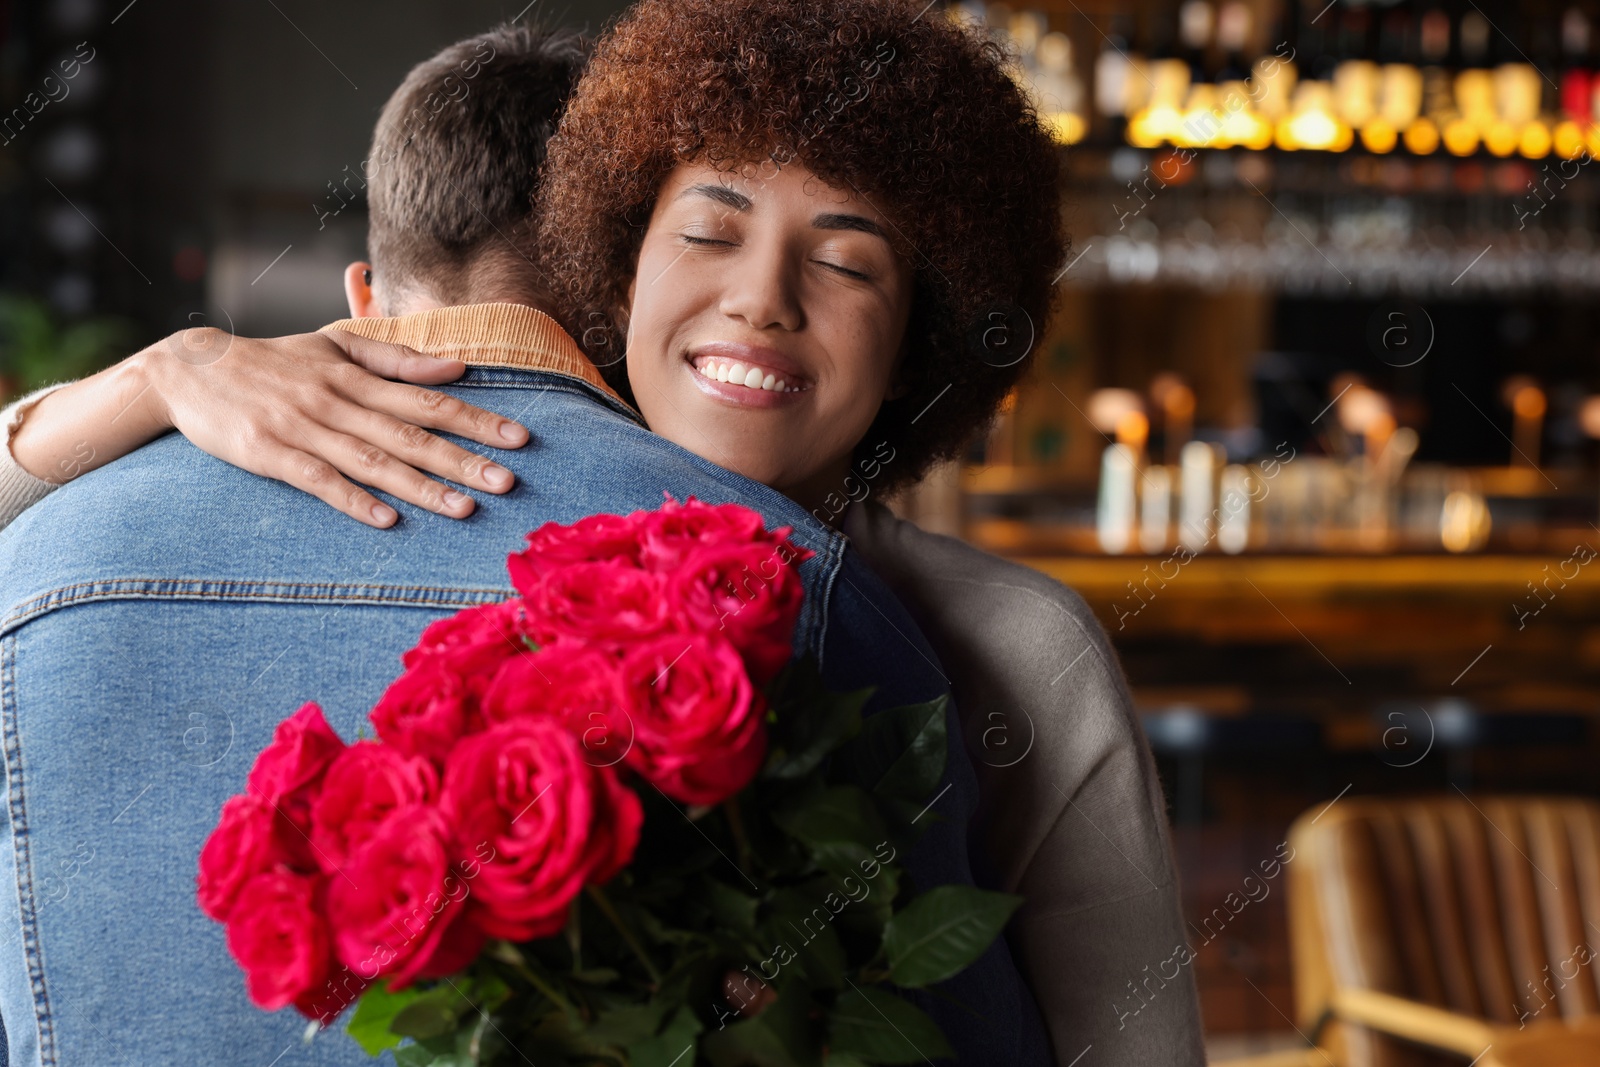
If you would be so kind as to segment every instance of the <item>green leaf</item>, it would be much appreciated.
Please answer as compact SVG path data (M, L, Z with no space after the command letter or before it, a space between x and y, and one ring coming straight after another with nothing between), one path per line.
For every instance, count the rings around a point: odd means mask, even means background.
M814 1003L803 984L793 983L781 989L776 1000L754 1018L742 1020L706 1035L700 1042L701 1050L712 1067L812 1067L821 1058L822 1032L811 1017Z
M690 1007L684 1006L679 1008L666 1029L659 1035L642 1040L628 1047L630 1067L688 1067L697 1061L695 1056L683 1056L695 1043L703 1027Z
M473 1003L454 986L444 985L425 992L400 1009L391 1020L390 1027L394 1033L423 1040L453 1033L458 1027L462 1015L473 1010Z
M707 878L702 882L705 895L705 902L713 918L718 925L743 933L750 933L754 931L759 902L756 898L734 889L717 879Z
M871 796L857 786L839 785L816 792L808 792L773 814L774 821L785 831L805 844L818 864L830 870L854 872L862 862L874 861L873 848L887 839L888 832Z
M945 695L931 702L894 708L873 715L864 720L860 734L840 751L834 765L835 775L860 785L882 796L921 805L927 802L943 777L948 754L947 719L949 700Z
M814 987L835 989L842 986L847 960L834 923L849 901L844 894L828 888L827 883L819 879L805 886L778 891L773 900L772 913L764 927L769 942L786 946L796 956L795 960Z
M473 1067L469 1059L460 1055L455 1037L451 1035L406 1045L395 1050L396 1067Z
M852 901L840 915L838 921L842 930L871 944L874 948L881 943L884 928L893 913L893 902L899 888L900 868L889 865L879 865L874 877L869 878L863 872L848 882L846 888L858 898Z
M413 1044L396 1049L394 1056L397 1067L433 1067L437 1064L442 1067L452 1063L455 1059L454 1052L442 1056L418 1044Z
M390 992L386 980L371 986L361 995L346 1030L370 1056L377 1056L384 1048L395 1048L403 1038L390 1027L397 1014L423 994L414 986L398 992Z
M884 945L889 957L891 979L898 985L915 989L950 978L979 957L993 943L1023 898L961 885L938 886L916 897L905 909L893 916L885 927Z
M881 987L869 986L852 990L841 996L830 1014L829 1065L835 1067L842 1061L838 1057L853 1057L873 1064L892 1065L914 1064L954 1054L935 1022L914 1005Z
M824 1062L825 1067L872 1067L867 1062L853 1055L830 1050Z
M772 686L771 703L776 720L772 734L773 752L761 777L791 782L809 775L837 748L858 733L862 725L861 711L871 696L871 689L840 694L831 692L822 684L822 678L813 661L808 659L790 664Z
M654 1035L664 1018L669 1005L656 1000L640 1004L631 1004L602 1012L596 1022L586 1029L584 1036L589 1040L601 1045L627 1046Z

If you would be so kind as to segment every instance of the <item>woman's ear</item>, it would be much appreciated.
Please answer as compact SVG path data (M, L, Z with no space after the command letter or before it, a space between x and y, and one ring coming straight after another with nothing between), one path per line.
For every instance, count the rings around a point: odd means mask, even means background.
M373 294L371 264L363 261L349 263L344 272L344 287L351 315L355 318L372 317L380 317L382 313Z

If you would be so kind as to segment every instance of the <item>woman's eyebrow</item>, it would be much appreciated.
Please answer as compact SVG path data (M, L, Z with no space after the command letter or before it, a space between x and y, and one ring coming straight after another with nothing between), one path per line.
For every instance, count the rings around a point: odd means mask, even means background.
M687 187L676 199L680 200L688 197L697 195L706 197L738 211L748 211L752 205L750 198L720 184L702 183Z
M818 214L812 221L813 228L824 230L843 230L867 233L888 240L886 233L875 221L861 215L836 213Z

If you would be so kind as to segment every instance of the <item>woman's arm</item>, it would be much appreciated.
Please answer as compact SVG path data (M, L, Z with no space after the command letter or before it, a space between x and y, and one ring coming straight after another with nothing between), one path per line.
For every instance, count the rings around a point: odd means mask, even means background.
M290 483L369 525L386 528L397 520L396 512L350 478L437 513L461 519L474 509L471 498L423 475L424 471L491 493L507 492L514 480L507 470L425 431L440 430L496 447L517 448L528 441L527 429L510 420L415 384L438 385L459 378L466 364L335 331L253 340L202 327L179 332L94 375L52 391L26 411L7 443L21 470L48 483L62 483L124 455L175 427L206 452L244 469Z
M12 402L0 411L0 534L21 513L46 496L57 487L57 483L39 479L17 463L8 447L10 439L17 425L40 399L49 392L62 388L66 382L36 390Z
M1114 650L1102 627L1079 596L1036 571L988 555L952 538L928 534L870 502L847 510L843 529L866 560L904 601L948 671L979 781L980 803L970 834L975 848L993 864L994 888L1021 894L1025 901L1008 928L1013 953L1051 1032L1059 1064L1073 1062L1091 1044L1094 1063L1108 1067L1201 1067L1205 1062L1192 960L1203 944L1192 944L1184 923L1161 787Z

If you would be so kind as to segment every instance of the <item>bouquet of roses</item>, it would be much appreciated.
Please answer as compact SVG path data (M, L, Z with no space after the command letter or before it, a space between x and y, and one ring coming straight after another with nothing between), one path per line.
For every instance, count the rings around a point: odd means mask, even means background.
M956 974L990 946L1019 899L956 885L917 890L896 861L929 813L947 758L945 700L861 716L869 693L829 694L811 662L789 662L803 592L795 567L810 554L745 507L669 501L661 510L542 526L508 562L519 598L466 610L428 626L370 716L377 737L344 744L312 702L282 723L250 772L246 791L228 801L199 858L198 904L221 924L254 1003L271 1011L290 1005L325 1026L356 1002L347 1030L373 1056L390 1047L403 1067L533 1062L648 1067L908 1064L951 1053L935 1023L892 988L923 988Z

